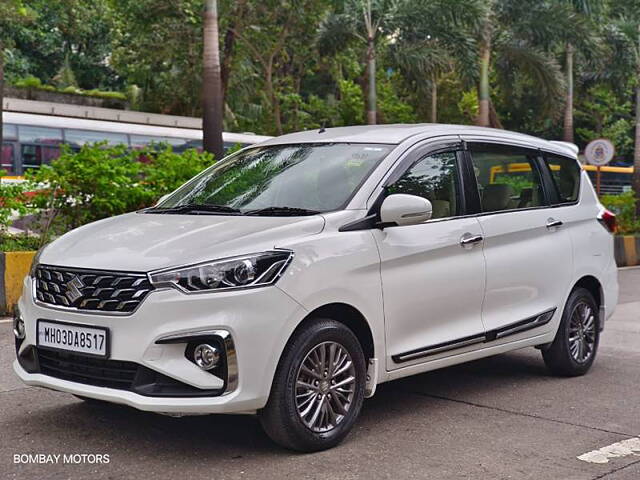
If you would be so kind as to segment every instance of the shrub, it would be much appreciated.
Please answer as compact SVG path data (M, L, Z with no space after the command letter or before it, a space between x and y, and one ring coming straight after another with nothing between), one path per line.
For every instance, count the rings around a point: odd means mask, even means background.
M21 88L41 88L43 85L40 79L32 75L29 75L21 79L19 79L14 82L14 86Z
M212 155L191 150L180 154L172 152L170 148L159 151L155 148L132 151L123 146L109 147L102 143L86 145L76 153L65 146L62 155L51 164L29 173L29 180L37 186L38 192L33 201L34 205L51 216L51 221L40 222L49 226L44 236L62 233L66 231L97 220L151 206L163 195L170 192L214 162ZM144 159L144 163L137 160Z
M0 236L6 235L14 217L28 214L31 210L27 194L28 188L27 184L23 183L0 183ZM6 171L0 169L0 177L6 174Z
M40 238L36 236L20 235L12 235L0 234L0 252L25 251L33 251L37 250L42 246Z
M162 196L176 189L188 180L200 172L214 163L213 155L205 152L200 153L194 149L188 150L181 154L175 153L169 147L164 150L158 152L154 152L149 156L150 161L143 165L142 173L144 178L143 187L148 194L153 203Z
M618 233L623 235L626 234L640 234L640 220L636 215L636 204L637 200L633 192L627 192L620 195L603 195L600 200L606 208L615 213L617 217Z

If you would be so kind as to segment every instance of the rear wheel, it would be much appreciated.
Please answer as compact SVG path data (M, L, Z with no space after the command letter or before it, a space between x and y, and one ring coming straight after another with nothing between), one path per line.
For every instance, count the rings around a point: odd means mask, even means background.
M300 451L309 452L327 449L337 445L350 431L360 412L364 397L366 366L362 348L353 332L343 324L329 319L317 319L302 327L291 340L285 349L276 373L267 405L259 414L261 424L272 440L284 447Z
M546 365L555 375L568 376L576 376L585 374L590 368L594 361L599 343L599 309L593 297L589 291L583 288L577 288L570 295L564 310L559 328L555 338L551 346L543 351L543 357Z

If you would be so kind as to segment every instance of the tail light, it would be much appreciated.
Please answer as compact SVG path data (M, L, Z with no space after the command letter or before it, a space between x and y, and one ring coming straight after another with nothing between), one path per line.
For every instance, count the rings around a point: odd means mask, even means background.
M617 228L617 224L616 215L607 209L603 209L598 216L598 221L611 233L615 233Z

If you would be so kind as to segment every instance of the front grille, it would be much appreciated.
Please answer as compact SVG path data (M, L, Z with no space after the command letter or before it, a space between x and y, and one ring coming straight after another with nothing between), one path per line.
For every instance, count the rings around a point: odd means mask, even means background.
M131 390L136 375L138 371L138 365L132 362L100 359L71 353L46 350L39 348L37 353L41 373L52 377L84 384L124 390Z
M145 274L126 273L105 271L87 270L39 265L36 270L35 290L37 299L44 303L56 306L76 308L82 310L121 313L129 313L136 309L146 296L153 288Z

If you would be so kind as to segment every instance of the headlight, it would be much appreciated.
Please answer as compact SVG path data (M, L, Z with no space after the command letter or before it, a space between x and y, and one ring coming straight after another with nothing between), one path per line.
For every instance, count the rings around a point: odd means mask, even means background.
M250 288L271 285L275 283L287 267L293 255L292 251L277 250L229 258L183 267L169 269L150 273L150 282L157 287L174 287L187 293L196 292L218 291L227 289Z

